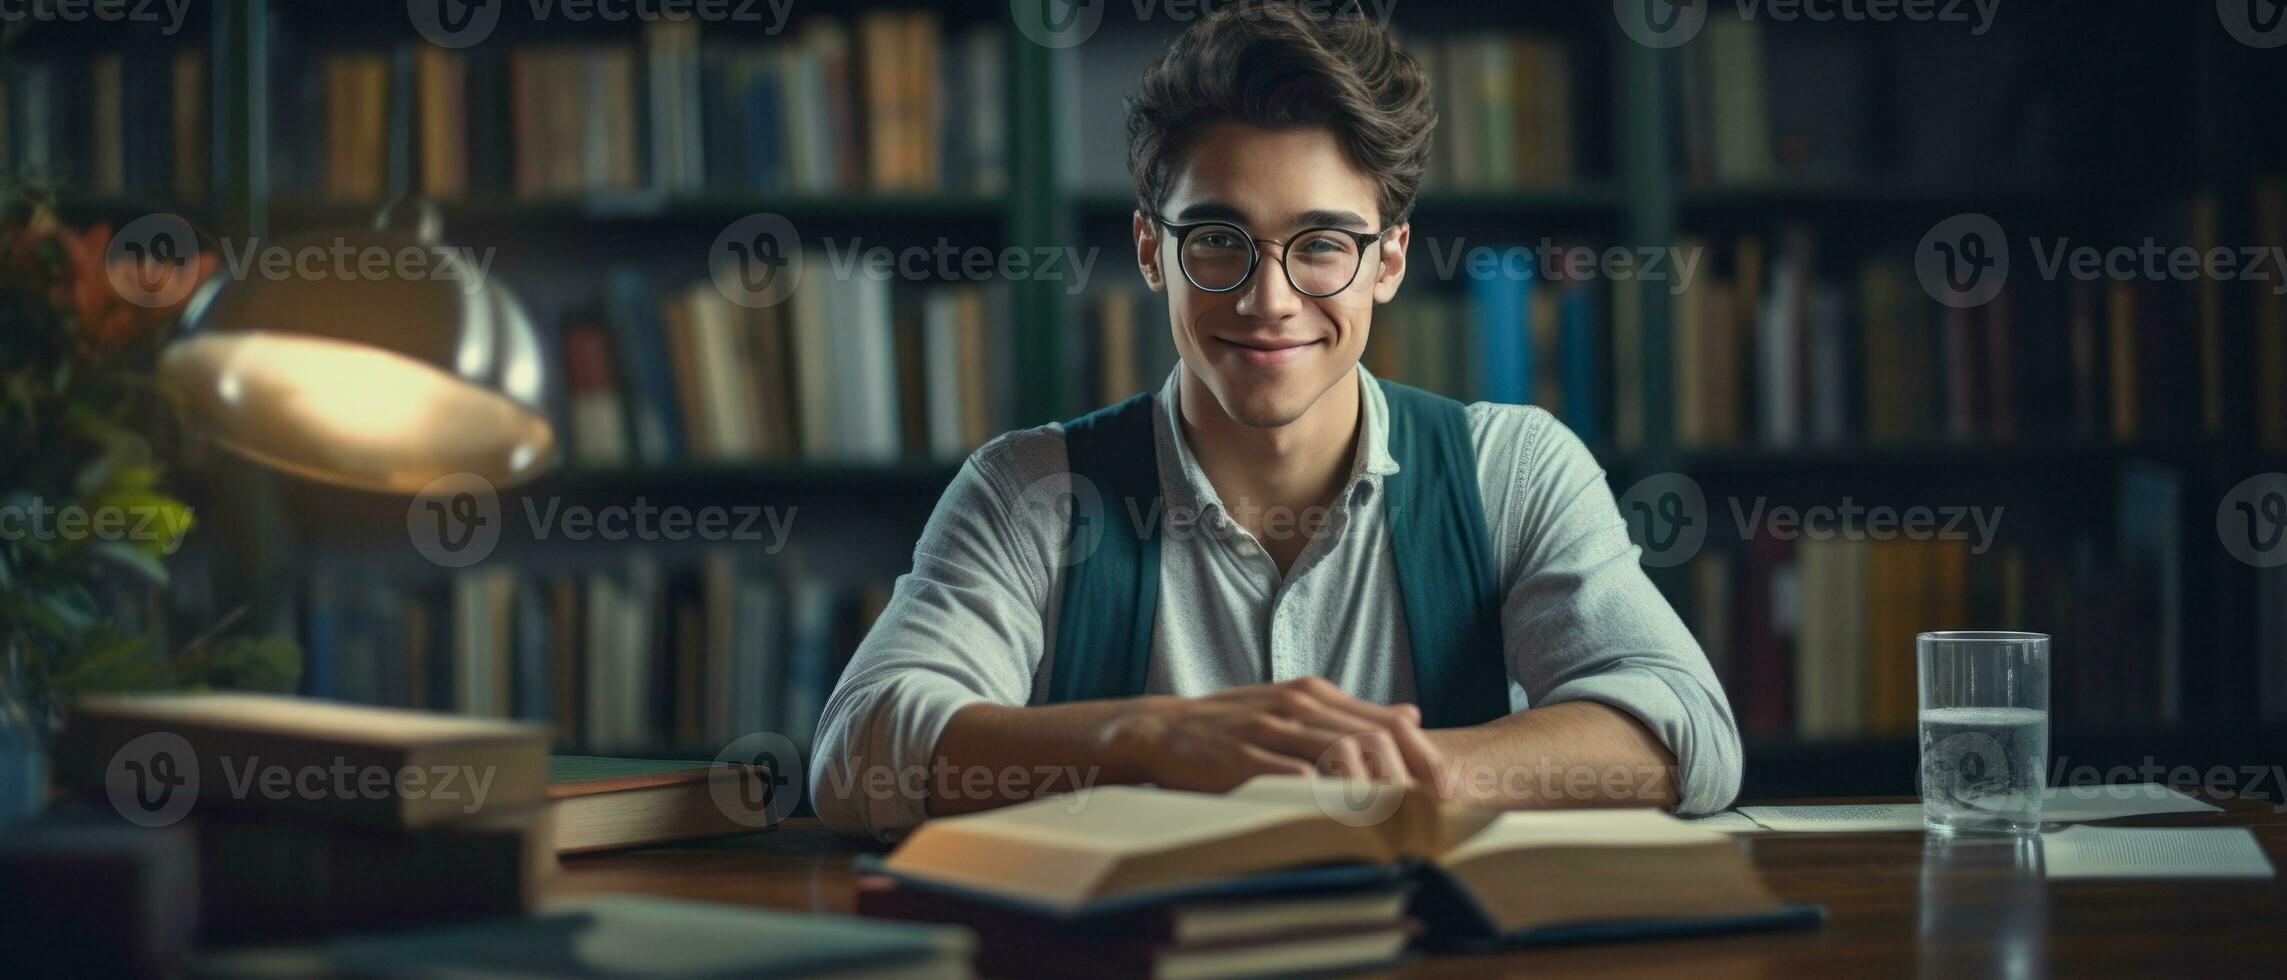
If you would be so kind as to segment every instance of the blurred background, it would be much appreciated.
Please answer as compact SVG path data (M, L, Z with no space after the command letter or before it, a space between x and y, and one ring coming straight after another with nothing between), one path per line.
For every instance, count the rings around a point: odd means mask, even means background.
M1721 673L1748 744L1746 796L1913 792L1914 633L1931 628L2027 629L2054 634L2052 755L2074 766L2250 766L2287 750L2287 306L2283 304L2287 30L2270 2L1951 5L1875 20L1857 6L1628 3L1441 5L1373 3L1432 76L1442 117L1402 298L1377 312L1369 368L1461 399L1535 402L1560 415L1601 459L1654 575ZM554 722L564 750L704 759L745 732L778 731L807 746L825 696L900 572L938 494L968 451L999 432L1070 416L1156 385L1175 363L1163 306L1134 273L1121 101L1149 61L1203 9L1181 4L869 2L691 5L226 1L104 7L120 17L13 17L0 67L0 172L47 191L74 228L180 215L235 289L261 277L232 261L298 236L363 226L401 194L438 202L443 241L480 259L536 325L561 466L496 494L498 540L469 562L432 560L412 497L337 488L195 449L167 476L200 517L162 588L110 608L161 657L225 616L293 641L303 694ZM724 515L714 535L639 523L643 509ZM576 523L619 508L622 533ZM797 279L737 278L757 263Z

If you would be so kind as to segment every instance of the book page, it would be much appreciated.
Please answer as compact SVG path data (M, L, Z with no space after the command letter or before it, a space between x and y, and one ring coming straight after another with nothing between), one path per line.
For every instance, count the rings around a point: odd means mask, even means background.
M946 831L1116 855L1147 853L1198 842L1228 837L1302 817L1304 813L1293 806L1225 796L1129 786L1098 787L1084 794L1067 794L986 812L929 821L916 834Z
M2276 872L2249 828L2102 828L2081 826L2043 835L2042 840L2047 877L2063 879L2090 878L2234 878L2269 879Z
M2041 819L2045 822L2078 822L2157 814L2220 812L2220 808L2158 784L2075 786L2051 788L2044 793ZM1739 807L1737 811L1772 831L1793 832L1867 832L1923 829L1922 806L1918 803L1886 804L1791 805Z
M1681 818L1688 824L1694 827L1726 833L1751 833L1765 831L1764 827L1742 813L1735 811L1725 811L1700 817Z
M1918 830L1923 828L1921 803L1891 804L1788 805L1739 807L1737 811L1769 830L1785 832L1856 832Z
M2140 784L2069 786L2051 788L2045 792L2041 817L2045 821L2068 822L2094 821L2134 816L2174 813L2220 813L2220 808L2163 785L2146 783Z
M1593 810L1504 812L1485 828L1441 857L1438 863L1452 867L1484 854L1517 849L1559 847L1648 847L1697 846L1728 840L1721 834L1689 823L1659 811L1647 809L1599 809Z

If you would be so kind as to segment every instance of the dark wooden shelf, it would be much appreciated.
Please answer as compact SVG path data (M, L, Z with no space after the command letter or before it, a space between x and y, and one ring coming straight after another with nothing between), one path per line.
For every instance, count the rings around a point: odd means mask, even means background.
M2221 445L2193 440L2167 443L2112 444L2028 439L2018 443L1915 443L1788 447L1737 447L1682 450L1674 460L1688 470L1754 470L1889 469L1916 470L1952 466L2039 468L2068 463L2112 464L2140 460L2182 465L2202 465L2224 459L2227 451Z
M1951 186L1876 177L1838 178L1781 178L1733 184L1686 184L1680 188L1680 204L1685 211L1702 213L1749 210L1862 210L1900 208L1915 210L1934 208L1959 210L1982 208L2082 207L2116 201L2149 199L2129 188L2087 185L2070 182L2055 183L1999 182L1994 184Z
M1009 213L1008 201L1001 196L928 193L859 194L847 197L726 192L691 195L667 195L638 192L580 197L526 198L485 198L440 202L446 223L481 222L605 223L616 222L730 222L754 213L774 213L795 222L882 221L914 222L1001 222ZM273 201L273 218L287 226L363 225L381 208L381 203L288 196Z
M1444 216L1458 215L1579 214L1622 213L1627 205L1627 197L1619 183L1592 181L1558 187L1462 190L1436 189L1425 191L1417 201L1416 213ZM1080 192L1073 197L1075 208L1090 219L1123 218L1136 207L1134 196L1126 190L1105 189Z

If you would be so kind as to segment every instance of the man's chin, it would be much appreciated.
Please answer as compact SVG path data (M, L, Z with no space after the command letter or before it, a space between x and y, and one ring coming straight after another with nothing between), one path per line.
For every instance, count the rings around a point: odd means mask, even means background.
M1228 386L1218 400L1225 413L1236 422L1252 428L1276 428L1286 426L1300 419L1315 402L1315 393L1302 391L1303 386L1289 383L1275 386Z

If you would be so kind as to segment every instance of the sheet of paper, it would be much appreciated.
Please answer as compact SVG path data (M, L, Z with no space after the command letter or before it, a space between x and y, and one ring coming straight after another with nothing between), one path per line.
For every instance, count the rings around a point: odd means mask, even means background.
M2124 784L2107 786L2071 786L2048 789L2044 795L2042 819L2045 823L2071 823L2160 814L2220 812L2220 808L2159 784ZM1772 831L1793 832L1858 832L1915 830L1923 827L1920 803L1898 804L1793 805L1740 807L1737 811Z
M1919 803L1893 804L1788 805L1739 807L1737 811L1771 831L1794 832L1852 832L1922 830L1922 808Z
M2118 878L2242 878L2269 879L2276 871L2249 828L2105 828L2077 826L2042 836L2047 877L2055 879Z
M1765 831L1764 827L1742 813L1735 811L1727 811L1701 817L1686 819L1688 823L1696 827L1727 833L1751 833Z
M2162 785L2149 783L2100 786L2070 786L2049 788L2044 797L2042 819L2046 822L2084 822L2154 814L2219 812L2221 808Z

